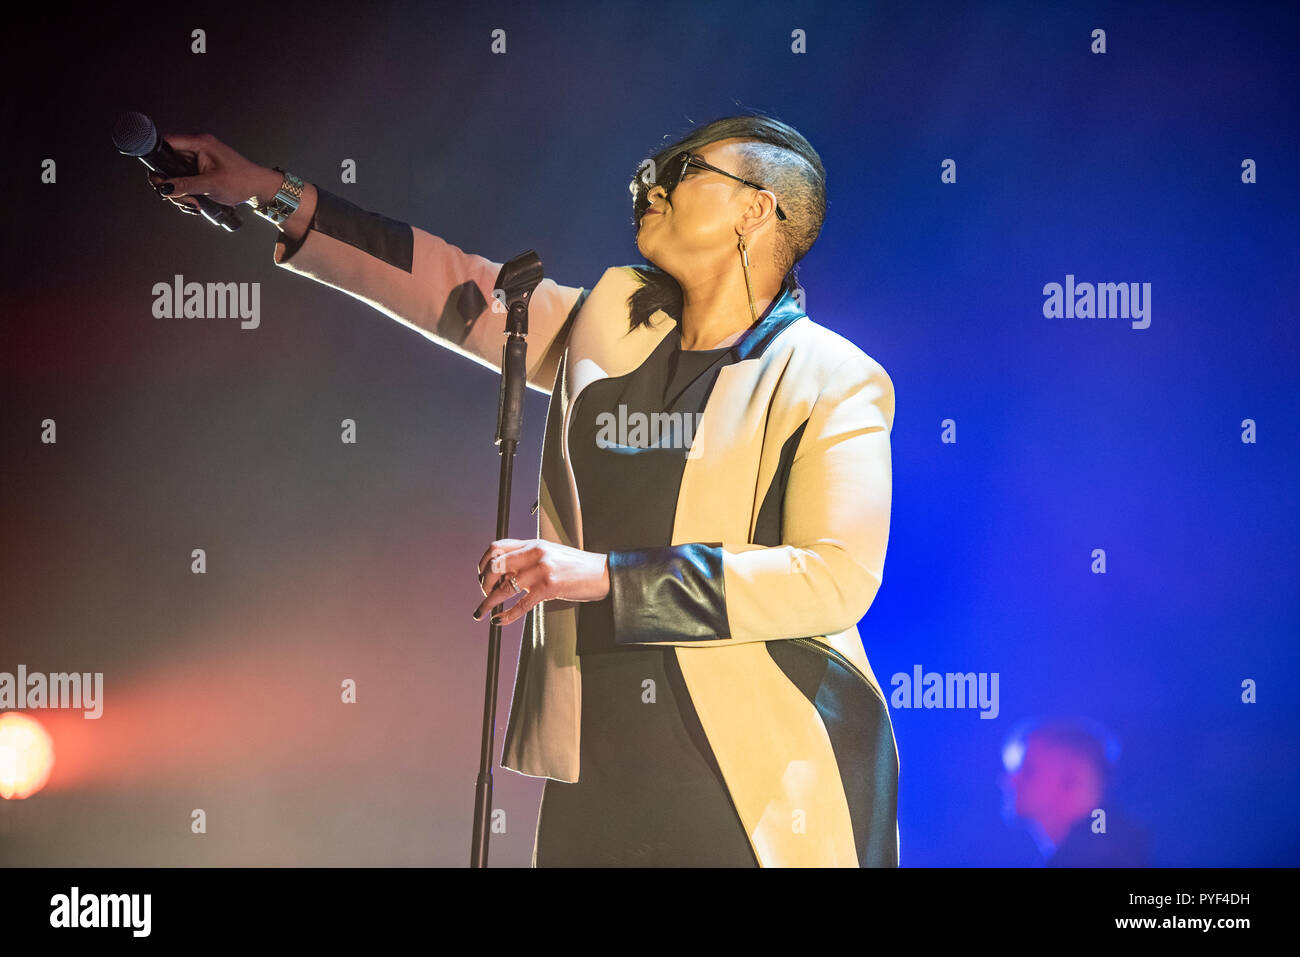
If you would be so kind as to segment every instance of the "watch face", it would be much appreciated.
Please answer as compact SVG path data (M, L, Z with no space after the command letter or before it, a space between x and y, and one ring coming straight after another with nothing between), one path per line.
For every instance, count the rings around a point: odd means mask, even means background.
M282 191L278 193L271 205L272 210L284 217L292 214L298 207L298 199L295 197Z

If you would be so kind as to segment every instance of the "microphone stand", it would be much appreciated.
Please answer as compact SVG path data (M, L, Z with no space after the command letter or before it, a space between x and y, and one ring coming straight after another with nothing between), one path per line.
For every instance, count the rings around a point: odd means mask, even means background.
M524 400L527 385L526 348L528 306L532 293L543 277L542 261L532 249L504 263L496 281L493 301L502 301L507 309L506 328L507 340L503 346L497 427L495 441L501 458L500 467L495 539L508 538L508 529L513 462L521 432ZM471 859L471 867L486 868L488 861L490 817L493 785L492 773L501 637L501 626L490 622L489 641L479 770L476 783ZM493 607L492 615L496 615L505 605Z

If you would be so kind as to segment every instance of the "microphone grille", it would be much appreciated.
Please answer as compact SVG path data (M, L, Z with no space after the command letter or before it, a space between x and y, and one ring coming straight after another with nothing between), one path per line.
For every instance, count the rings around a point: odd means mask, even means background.
M139 112L127 112L120 115L114 123L112 134L113 145L122 153L137 157L146 155L154 149L157 143L158 136L155 125L149 117Z

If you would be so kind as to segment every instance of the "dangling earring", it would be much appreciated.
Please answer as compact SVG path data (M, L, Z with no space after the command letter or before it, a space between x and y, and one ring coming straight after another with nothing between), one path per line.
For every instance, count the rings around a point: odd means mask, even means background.
M748 256L747 252L748 248L743 234L740 234L738 243L747 290L752 320L756 324L758 320L755 307L750 277Z

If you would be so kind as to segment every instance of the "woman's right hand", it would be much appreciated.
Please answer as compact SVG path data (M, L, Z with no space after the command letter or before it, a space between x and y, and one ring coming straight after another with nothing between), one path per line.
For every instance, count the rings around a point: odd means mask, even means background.
M162 137L179 154L193 159L199 171L196 175L169 179L152 170L148 172L149 183L166 199L186 212L199 213L194 196L206 195L215 202L230 206L242 204L255 197L262 203L274 196L282 181L281 174L272 169L257 165L209 134L166 134ZM171 184L172 192L165 194L163 184Z

